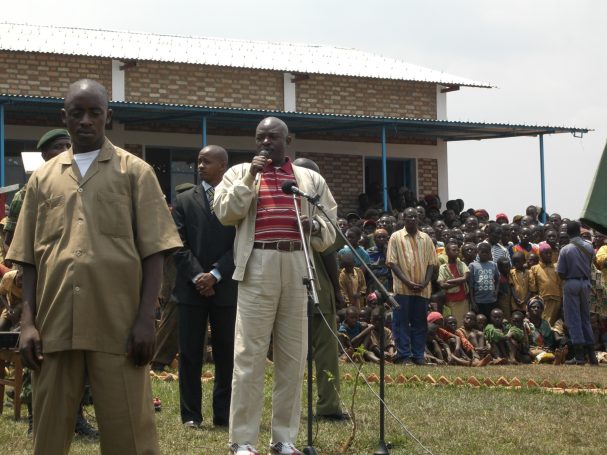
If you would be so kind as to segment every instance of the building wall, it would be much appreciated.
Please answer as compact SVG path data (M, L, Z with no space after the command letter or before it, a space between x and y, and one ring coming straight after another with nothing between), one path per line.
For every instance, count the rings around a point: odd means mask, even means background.
M321 173L329 186L338 205L340 214L344 214L352 211L356 211L358 204L357 205L358 197L362 190L364 184L363 177L363 160L361 156L342 154L330 154L310 152L297 152L296 157L304 157L312 160L319 166Z
M111 95L111 60L107 59L90 57L71 56L51 54L0 51L0 93L35 96L56 97L64 97L69 84L84 77L97 80L107 88Z
M125 96L127 101L162 103L189 104L208 106L278 110L283 110L283 72L268 71L161 62L138 61L136 66L125 69Z
M438 182L439 178L438 173L438 160L431 158L422 158L417 160L418 190L418 195L422 197L429 194L438 194L439 187Z
M303 112L380 116L435 119L437 114L436 95L436 84L393 80L322 75L310 75L309 79L296 82L296 102L297 110Z

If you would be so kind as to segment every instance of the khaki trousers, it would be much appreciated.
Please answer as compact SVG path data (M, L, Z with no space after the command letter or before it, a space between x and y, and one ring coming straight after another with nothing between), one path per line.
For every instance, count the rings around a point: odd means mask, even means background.
M100 448L102 454L119 455L129 454L152 455L159 454L158 444L148 367L136 368L127 356L90 351L73 350L45 354L40 371L33 373L34 454L45 455L67 454L73 437L77 409L83 395L85 370L88 374L94 398L94 405L100 433Z
M457 319L458 327L463 326L463 320L466 313L470 311L470 304L467 298L465 300L454 302L447 302L446 305L451 311L451 315Z
M257 443L262 410L266 359L271 335L273 335L274 383L272 398L272 442L296 442L299 426L301 407L301 390L307 350L307 321L306 311L307 295L302 279L305 274L305 259L302 251L288 252L254 249L248 261L244 279L239 284L235 333L234 364L229 429L229 439L231 443Z
M562 306L562 302L560 297L547 296L543 297L545 307L541 317L546 320L553 326L559 318L561 311Z

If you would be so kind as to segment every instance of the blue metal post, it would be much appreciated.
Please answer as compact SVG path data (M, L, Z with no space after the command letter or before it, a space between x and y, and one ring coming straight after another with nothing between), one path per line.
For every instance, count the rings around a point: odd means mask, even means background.
M387 176L387 164L386 130L385 125L382 125L381 140L382 167L382 181L383 197L383 201L384 211L388 211L388 199Z
M4 187L5 177L5 127L4 108L4 104L0 104L0 187Z
M545 181L544 153L544 147L543 134L539 134L540 154L540 162L541 184L541 205L543 209L541 219L542 223L546 222L547 211L546 206Z
M202 147L206 147L207 143L207 118L204 114L202 117Z

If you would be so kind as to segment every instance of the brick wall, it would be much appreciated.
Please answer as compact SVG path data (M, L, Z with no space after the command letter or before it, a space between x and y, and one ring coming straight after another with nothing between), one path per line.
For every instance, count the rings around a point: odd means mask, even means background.
M319 166L321 173L329 186L334 197L338 204L338 212L342 215L349 212L356 211L358 207L358 197L362 190L363 184L363 180L362 157L355 155L348 155L328 154L308 152L297 152L296 156L309 158L315 162Z
M316 75L310 75L309 79L297 82L296 95L296 102L297 110L304 112L400 117L436 119L436 84L417 82L413 82L367 78L354 78L342 76Z
M127 101L191 104L209 106L279 110L284 109L283 94L283 73L279 72L175 63L138 61L136 67L126 68L125 81L125 92Z
M111 59L50 54L0 51L0 93L20 95L57 97L64 97L68 87L72 82L84 78L89 78L97 80L111 92Z
M438 161L434 159L421 158L417 160L418 186L418 198L430 194L438 195Z

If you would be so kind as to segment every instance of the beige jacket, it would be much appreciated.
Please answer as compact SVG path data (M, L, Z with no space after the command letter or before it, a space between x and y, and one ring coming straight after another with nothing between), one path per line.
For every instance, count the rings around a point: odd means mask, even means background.
M255 224L257 209L257 194L259 185L255 186L255 180L249 171L250 163L244 163L232 167L224 174L222 182L216 187L213 206L216 215L222 224L236 226L234 253L235 268L233 279L239 281L243 280L247 263L253 248L255 233ZM320 202L331 219L335 222L337 205L323 177L319 174L311 170L293 165L293 171L297 185L301 190L309 194L320 196ZM335 230L318 209L302 197L301 206L301 214L312 217L320 223L320 232L311 236L309 244L315 251L323 251L332 245L335 240Z

